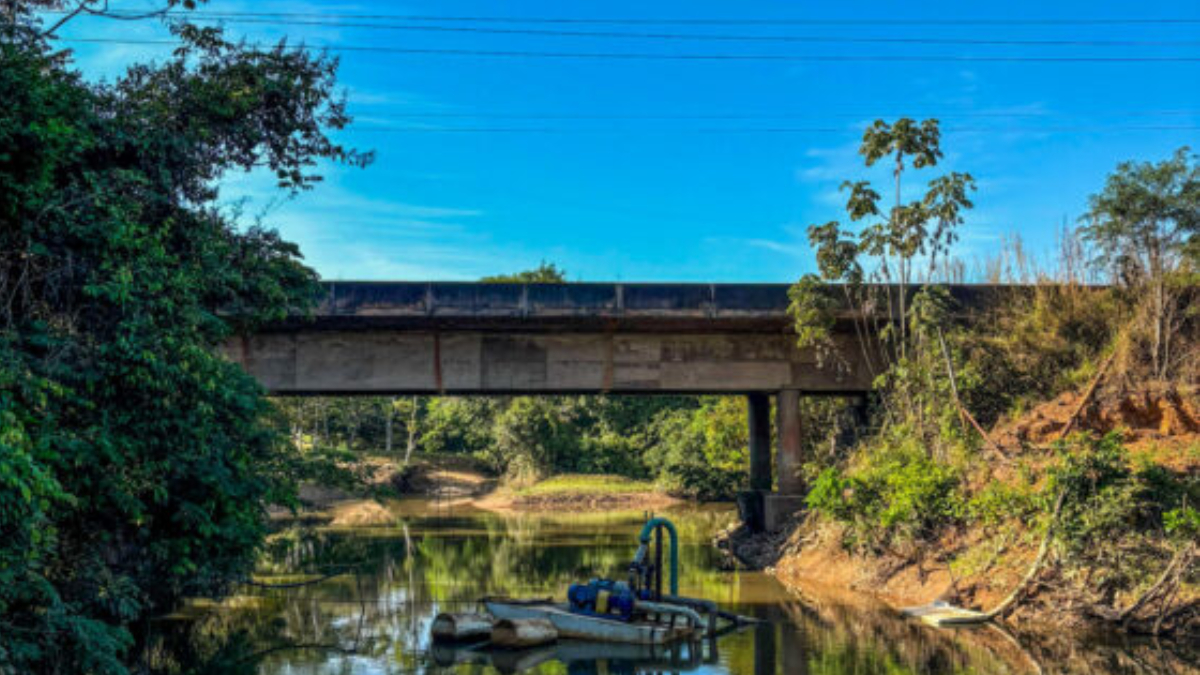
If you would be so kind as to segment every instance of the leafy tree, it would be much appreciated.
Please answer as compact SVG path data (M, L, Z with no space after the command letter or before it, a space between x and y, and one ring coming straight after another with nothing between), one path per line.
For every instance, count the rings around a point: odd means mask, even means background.
M893 162L895 203L885 215L880 204L882 196L868 181L845 181L840 188L848 193L846 210L850 223L860 224L856 231L835 221L809 227L809 240L815 248L820 276L808 276L793 292L793 306L798 317L806 322L797 326L810 343L823 337L811 329L814 281L841 282L859 291L866 280L888 284L886 308L900 336L895 342L899 356L906 354L909 317L909 285L930 280L938 264L957 237L956 228L963 223L962 212L973 206L967 194L975 188L971 174L953 172L931 179L920 199L904 203L902 179L906 171L934 167L941 158L939 121L930 119L919 123L905 117L891 124L878 120L865 131L859 151L868 167L887 158ZM918 278L918 264L924 259L928 265L926 274ZM860 298L860 307L866 305L865 298Z
M485 283L551 283L555 284L567 282L565 270L559 268L553 263L547 263L543 261L537 268L512 274L487 276L480 280Z
M819 353L830 351L833 314L839 303L822 284L836 283L841 286L841 305L853 310L863 362L876 371L879 386L892 394L883 398L885 410L924 425L929 398L921 399L930 372L941 372L944 317L949 297L927 286L935 277L938 263L945 259L963 221L963 212L973 206L968 195L975 188L971 174L951 172L929 180L922 195L906 203L903 198L903 177L909 172L935 167L942 156L938 120L915 121L904 117L893 124L877 121L865 131L859 151L868 167L880 161L891 160L896 202L886 213L881 205L882 195L867 180L843 182L842 189L848 192L846 211L850 225L834 221L809 227L809 239L815 249L819 273L804 276L791 290L791 310L801 346L817 348Z
M1195 274L1200 265L1200 163L1187 147L1178 149L1171 158L1158 163L1123 162L1108 178L1103 190L1092 197L1081 234L1097 248L1097 262L1109 270L1114 278L1130 288L1135 296L1144 294L1148 303L1151 339L1149 354L1154 377L1161 379L1180 364L1175 357L1180 356L1173 348L1172 335L1179 330L1182 314L1180 304L1182 298L1194 298Z
M658 481L674 493L699 499L728 499L747 486L749 465L745 399L741 397L702 397L692 407L680 410L664 410L655 419L653 444L647 450L648 463L656 467Z
M811 508L850 523L847 536L854 545L878 551L930 535L955 517L958 472L953 460L967 444L966 419L958 398L980 384L976 369L956 343L949 317L953 302L945 288L933 285L964 220L975 182L968 173L951 172L929 179L917 199L904 201L904 177L936 166L943 156L938 121L902 119L890 124L878 120L865 131L859 151L867 168L885 160L891 163L895 203L885 210L882 194L867 180L845 180L847 224L835 221L809 227L809 239L815 250L819 273L807 275L790 289L791 311L801 346L817 348L819 353L834 351L830 336L837 308L850 309L861 350L860 361L873 369L885 424L848 459L826 452L826 464L807 467L816 477L808 502ZM829 283L841 287L831 293Z
M183 594L220 594L248 573L266 531L266 505L293 503L296 481L332 467L322 453L295 453L257 383L218 352L233 332L312 307L316 275L301 264L298 249L264 226L242 227L217 206L220 182L232 172L264 168L288 191L309 189L321 179L315 168L319 159L365 165L371 157L336 144L325 134L350 122L334 90L336 62L284 46L259 52L225 40L219 30L175 25L181 47L159 66L138 65L111 84L86 84L27 11L31 4L0 16L0 256L0 508L0 670L22 672L124 673L134 639L129 627L143 617L166 610Z

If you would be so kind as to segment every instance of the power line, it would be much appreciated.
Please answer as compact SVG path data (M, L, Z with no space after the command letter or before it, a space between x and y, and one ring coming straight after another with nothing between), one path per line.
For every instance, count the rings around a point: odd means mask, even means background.
M1018 39L823 36L805 35L748 35L627 32L469 26L412 25L297 19L244 18L242 13L209 12L201 16L177 15L191 20L222 23L309 26L417 32L537 36L665 40L686 41L766 42L829 44L859 44L1025 46L1146 47L1173 47L1200 46L1199 40L1142 40Z
M212 14L235 16L274 18L298 18L440 22L538 24L637 25L806 25L973 26L996 25L1023 26L1135 25L1185 25L1200 24L1200 17L1035 18L1031 19L985 18L921 19L878 17L874 18L707 18L684 17L666 18L601 17L489 16L485 15L467 16L405 14L320 13L290 12L234 12L176 11L168 14L179 16L202 16Z
M810 54L806 55L784 54L726 54L630 52L569 52L522 50L500 50L433 48L410 48L352 45L291 45L283 48L293 50L384 53L402 55L453 56L603 60L734 61L815 62L941 62L964 63L1189 63L1200 62L1200 56L1105 57L1101 56L1018 56L910 55ZM178 46L184 43L172 40L148 40L76 37L60 39L64 42L107 44ZM253 49L274 48L263 44L247 44Z
M861 130L838 127L731 127L691 128L582 128L560 127L409 127L353 125L343 131L358 132L461 134L485 133L490 134L516 134L521 133L554 134L597 133L602 134L645 133L748 134L859 134ZM1200 125L1126 125L1118 126L998 127L947 127L942 129L943 133L991 134L1024 133L1081 134L1119 132L1149 132L1200 131Z
M1002 112L967 111L962 112L881 114L837 112L799 113L553 113L474 112L415 111L411 112L379 113L355 111L355 114L365 117L387 119L475 119L538 120L737 120L814 119L825 118L868 119L894 119L904 117L917 119L932 118L943 119L966 118L1049 118L1067 116L1059 113L1022 111ZM1200 116L1200 110L1146 110L1142 111L1086 111L1081 114L1099 117L1155 117Z

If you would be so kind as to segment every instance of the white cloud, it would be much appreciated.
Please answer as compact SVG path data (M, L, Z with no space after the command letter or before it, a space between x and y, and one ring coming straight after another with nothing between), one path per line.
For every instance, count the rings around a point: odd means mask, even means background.
M417 203L397 197L364 196L355 182L362 172L342 167L327 168L325 181L313 190L291 197L281 194L268 172L261 171L227 181L222 187L222 201L241 210L245 222L260 219L266 225L278 229L283 237L299 244L308 264L328 279L472 278L495 272L499 261L510 259L511 253L471 224L485 215L483 210L469 206Z

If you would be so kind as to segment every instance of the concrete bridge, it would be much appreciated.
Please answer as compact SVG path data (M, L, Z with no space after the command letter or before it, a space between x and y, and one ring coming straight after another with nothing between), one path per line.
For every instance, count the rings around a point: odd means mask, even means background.
M428 394L739 394L748 396L752 492L743 506L772 529L799 506L804 487L797 473L801 462L800 395L863 395L874 378L847 310L836 325L834 338L844 359L820 359L813 351L798 348L788 313L788 284L655 284L631 283L510 284L425 282L326 282L324 299L310 319L295 318L229 343L225 351L274 394L363 395ZM959 286L952 290L967 306L978 304L987 287ZM771 466L771 397L775 399L776 452Z

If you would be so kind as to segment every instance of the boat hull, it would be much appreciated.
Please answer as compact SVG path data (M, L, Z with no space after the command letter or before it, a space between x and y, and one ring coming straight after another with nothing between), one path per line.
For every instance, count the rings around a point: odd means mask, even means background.
M693 628L671 627L645 622L636 621L628 623L570 612L565 605L550 603L515 603L496 600L484 600L484 606L495 619L544 619L553 624L560 637L592 641L649 645L666 644L697 635Z

